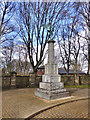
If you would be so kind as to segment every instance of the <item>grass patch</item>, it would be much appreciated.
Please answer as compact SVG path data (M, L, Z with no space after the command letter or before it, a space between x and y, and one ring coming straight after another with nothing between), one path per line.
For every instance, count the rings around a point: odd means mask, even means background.
M90 85L65 85L65 88L90 88Z

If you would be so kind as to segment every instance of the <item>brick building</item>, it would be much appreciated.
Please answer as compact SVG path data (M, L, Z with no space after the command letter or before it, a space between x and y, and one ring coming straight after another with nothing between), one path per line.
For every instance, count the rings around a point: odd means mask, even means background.
M37 71L37 75L42 76L44 74L45 70L45 66L43 65L44 66L40 66ZM67 73L64 68L58 68L58 74L62 75L66 75ZM78 70L76 71L78 75L86 75L86 73L82 72L84 71ZM69 75L74 75L74 70L72 69L69 70Z
M37 70L37 75L42 76L44 74L45 70L45 66L43 65L44 66L40 66Z

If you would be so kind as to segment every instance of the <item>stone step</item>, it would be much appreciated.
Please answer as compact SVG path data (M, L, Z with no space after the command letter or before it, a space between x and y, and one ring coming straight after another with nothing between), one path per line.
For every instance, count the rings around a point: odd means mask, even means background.
M47 82L48 83L44 82L40 82L39 84L39 88L43 89L50 90L63 89L64 88L64 84L61 82L53 82L55 83Z
M40 89L39 88L36 92L35 90L35 95L42 98L49 100L57 99L65 97L68 97L69 96L69 92L65 92L67 91L63 92L51 93L52 92L48 93Z

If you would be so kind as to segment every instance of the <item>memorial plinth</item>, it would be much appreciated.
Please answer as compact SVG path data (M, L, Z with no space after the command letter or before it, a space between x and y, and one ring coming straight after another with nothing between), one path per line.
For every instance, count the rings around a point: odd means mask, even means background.
M42 75L42 82L39 83L39 88L35 91L35 95L40 97L43 98L50 100L55 99L56 99L69 96L69 92L66 91L66 89L64 89L64 83L61 82L61 77L62 76L58 75L58 67L56 63L55 65L54 58L54 45L55 41L53 40L49 40L48 43L48 62L45 66L45 73L46 74Z

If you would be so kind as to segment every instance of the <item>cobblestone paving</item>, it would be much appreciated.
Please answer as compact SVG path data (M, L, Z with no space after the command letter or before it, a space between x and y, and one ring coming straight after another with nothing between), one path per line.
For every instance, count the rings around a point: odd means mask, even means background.
M69 101L73 99L78 98L81 96L82 97L87 97L88 95L88 89L82 89L70 90L72 91L71 93L72 97L74 95L75 97L73 98L64 99L54 100L50 101L42 99L34 95L34 91L37 89L33 88L27 88L25 89L16 89L4 91L2 93L2 117L5 118L26 118L35 113L50 106L52 106L60 103L65 102L69 100Z
M37 120L39 118L44 118L42 119L47 118L88 118L88 100L79 100L81 101L77 101L69 103L68 103L61 105L55 107L45 111L35 116L34 118L30 119L31 120L36 119Z

